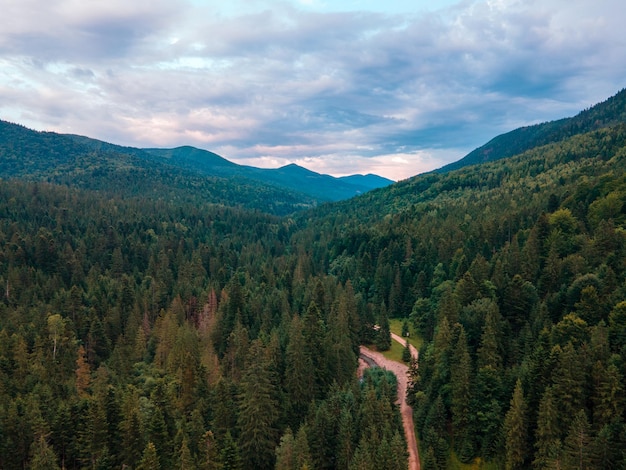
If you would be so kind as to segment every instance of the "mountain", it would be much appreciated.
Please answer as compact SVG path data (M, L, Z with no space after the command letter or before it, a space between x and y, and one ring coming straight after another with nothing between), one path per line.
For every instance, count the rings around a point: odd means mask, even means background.
M238 165L227 160L212 152L191 147L180 147L172 149L144 149L148 154L167 160L170 164L209 175L220 176L239 176L286 188L303 193L320 201L336 201L350 198L376 188L390 185L394 181L375 175L364 176L360 175L338 178L314 172L294 164L290 164L277 169L265 169L248 166Z
M394 181L375 175L356 175L338 178L331 176L314 172L294 164L287 165L277 169L268 169L236 164L212 152L189 146L183 146L170 149L158 148L147 148L143 149L122 147L81 136L71 136L76 140L95 149L130 153L159 163L163 163L199 174L207 176L230 178L237 177L272 185L300 193L319 202L337 201L350 198L374 189L392 184Z
M548 143L559 142L576 135L626 122L626 88L615 95L573 117L520 128L496 137L484 145L471 152L460 160L440 168L437 172L448 172L466 166L509 157Z
M29 181L43 181L117 196L150 198L172 201L187 201L199 204L215 204L252 209L279 215L284 215L317 205L320 201L303 193L235 175L229 177L209 176L193 170L170 164L163 159L157 160L141 149L118 146L84 137L46 132L38 132L0 120L0 178L18 178Z
M271 189L233 178L208 177L161 161L139 149L121 151L101 142L97 148L75 139L0 126L1 172L18 176L0 180L0 468L188 468L407 468L406 441L396 400L399 381L392 371L379 368L356 375L361 344L387 349L391 330L409 332L408 340L420 346L419 361L408 365L406 401L412 406L422 468L549 468L626 469L626 125L618 123L548 142L512 156L443 173L423 174L357 197L278 217L251 207L254 188ZM238 207L206 203L211 197L250 198ZM311 176L294 166L284 171Z
M354 175L340 177L339 179L347 182L353 185L359 185L370 189L375 189L384 187L388 186L393 183L393 181L375 174L367 174L365 175L358 174Z
M194 199L200 201L245 207L282 215L325 202L349 198L393 181L373 176L366 178L356 177L350 180L319 174L294 165L273 170L237 165L214 153L187 146L173 149L144 149L120 146L82 136L49 132L36 132L19 125L0 121L0 178L14 177L69 185L81 188L135 196Z

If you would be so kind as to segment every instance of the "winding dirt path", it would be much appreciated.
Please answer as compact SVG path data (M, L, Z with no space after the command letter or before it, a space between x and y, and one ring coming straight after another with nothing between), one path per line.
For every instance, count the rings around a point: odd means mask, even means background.
M362 345L359 350L361 355L376 363L380 367L384 368L392 372L396 375L398 382L398 398L397 403L399 403L407 444L409 455L409 470L420 470L420 464L412 412L412 408L406 403L406 396L408 377L407 378L408 366L402 363L390 360L384 357L380 352L374 351ZM392 334L392 338L404 346L406 341L398 335ZM412 346L410 346L411 353L414 359L418 359L418 351ZM360 367L367 367L367 363L361 357L360 362Z

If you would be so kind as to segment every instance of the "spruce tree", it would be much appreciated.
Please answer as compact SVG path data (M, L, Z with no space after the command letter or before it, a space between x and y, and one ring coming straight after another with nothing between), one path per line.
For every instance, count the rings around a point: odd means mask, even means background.
M31 446L31 453L32 455L30 467L31 470L61 470L57 462L57 458L51 446L47 442L45 437L42 435L35 440Z
M561 433L559 416L557 407L555 402L553 388L547 387L540 401L537 420L537 426L535 434L535 447L536 451L533 466L538 469L547 468L555 461L559 459L561 444Z
M473 456L467 455L467 451L472 447L467 446L469 427L469 421L471 390L471 376L472 372L470 355L468 349L465 331L461 325L456 347L453 351L450 382L451 392L450 407L452 418L452 430L454 438L455 448L462 460L466 462Z
M506 469L509 470L523 469L527 453L527 416L526 404L520 379L518 378L510 404L510 408L505 417L504 426L506 457Z
M408 339L407 339L404 346L402 354L402 358L403 362L408 363L410 363L412 359L412 356Z
M391 335L389 321L384 303L380 306L379 329L377 335L376 346L379 351L386 351L390 349L391 345Z
M287 345L285 356L285 371L284 386L286 393L287 404L290 425L298 426L305 416L307 412L309 404L315 395L315 381L313 363L306 350L305 339L302 330L302 322L299 316L295 315L292 320L289 331L289 341Z
M290 427L289 426L281 438L279 446L276 449L276 459L275 470L295 470L295 460L294 437Z
M141 460L136 470L160 470L161 467L157 453L157 451L153 443L149 442L146 446L143 453Z
M220 460L222 465L221 470L241 470L244 468L240 453L239 447L229 431L227 431L220 452Z
M583 470L592 468L593 462L593 457L591 441L590 428L585 410L581 409L574 417L564 442L564 451L563 462L565 467L570 469Z
M279 414L279 407L274 398L275 394L267 360L260 340L254 340L251 346L247 366L240 383L239 408L238 424L240 432L239 443L246 468L269 469L274 466L275 449L278 442L278 434L277 421Z
M186 437L184 437L178 455L176 466L176 470L196 470L195 462L194 461L189 448L188 442Z

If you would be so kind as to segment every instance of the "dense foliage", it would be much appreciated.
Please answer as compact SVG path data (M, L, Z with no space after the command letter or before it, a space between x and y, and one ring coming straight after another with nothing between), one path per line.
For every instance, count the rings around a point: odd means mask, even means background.
M118 146L81 137L64 135L48 132L36 132L21 126L0 120L0 178L19 178L24 180L46 182L100 192L106 197L138 197L195 204L206 202L284 215L315 206L319 200L305 194L237 175L228 176L208 175L193 169L170 164L167 160L155 160L142 150Z
M548 144L563 141L574 136L586 133L626 122L626 88L607 100L581 112L574 117L557 120L520 128L496 137L484 145L476 149L460 160L444 166L440 171L446 172L454 170L470 165L514 156L534 148Z
M141 195L141 185L76 171L54 173L54 168L71 167L72 148L52 148L48 182L0 180L0 467L8 469L100 468L263 469L406 469L405 442L395 399L396 381L385 371L370 371L359 382L356 370L359 343L386 345L388 317L410 321L424 339L418 368L411 367L409 400L413 404L423 469L445 469L453 456L464 462L492 462L497 468L623 468L626 464L626 226L626 124L614 124L531 148L521 155L444 174L423 175L353 199L285 217L244 209L246 202L228 208L203 191L193 192L191 180L158 178L165 195ZM44 143L23 142L2 156L7 171L22 158L41 154ZM106 161L118 176L127 163L137 172L130 154ZM188 192L171 191L166 181L190 184ZM226 185L242 202L249 190ZM102 153L94 153L93 165L102 171ZM18 172L22 179L38 179Z
M452 450L461 461L490 460L505 468L621 468L625 463L626 429L625 425L626 319L626 126L615 126L528 151L520 156L443 175L425 175L365 197L351 204L318 209L328 237L312 242L326 260L329 272L342 281L350 279L358 293L393 317L409 317L427 341L420 355L419 369L414 372L410 399L414 405L424 468L445 468Z
M358 462L372 458L396 469L406 459L404 442L393 389L368 379L359 387L355 374L360 332L360 312L369 310L350 284L316 272L307 251L288 244L295 227L292 220L211 205L197 206L159 200L111 198L47 184L0 182L0 284L3 288L0 318L0 467L8 469L29 468L158 468L235 468L274 468L276 448L281 447L281 468L302 468L285 464L287 448L311 468L363 468Z

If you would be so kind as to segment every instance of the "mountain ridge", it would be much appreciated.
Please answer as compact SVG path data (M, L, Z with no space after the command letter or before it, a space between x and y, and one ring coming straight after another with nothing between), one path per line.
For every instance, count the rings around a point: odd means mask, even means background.
M142 149L153 156L164 158L175 165L200 171L206 174L222 176L231 176L236 175L278 185L307 194L324 201L335 201L350 198L368 191L391 184L393 181L376 175L376 179L358 175L350 175L349 179L318 173L293 163L274 169L262 168L237 164L209 151L189 146L184 146L171 149Z
M80 135L35 131L22 125L0 120L0 178L21 178L34 181L38 180L95 190L138 196L188 198L228 205L232 204L282 215L323 203L354 197L384 184L391 184L392 180L369 178L346 180L316 173L293 164L279 169L265 169L239 165L209 151L189 146L183 146L172 149L146 149L122 146Z
M626 87L611 97L580 112L575 116L518 128L497 136L459 160L446 165L434 171L442 174L470 165L492 161L517 155L536 147L564 140L570 137L617 124L626 122Z

